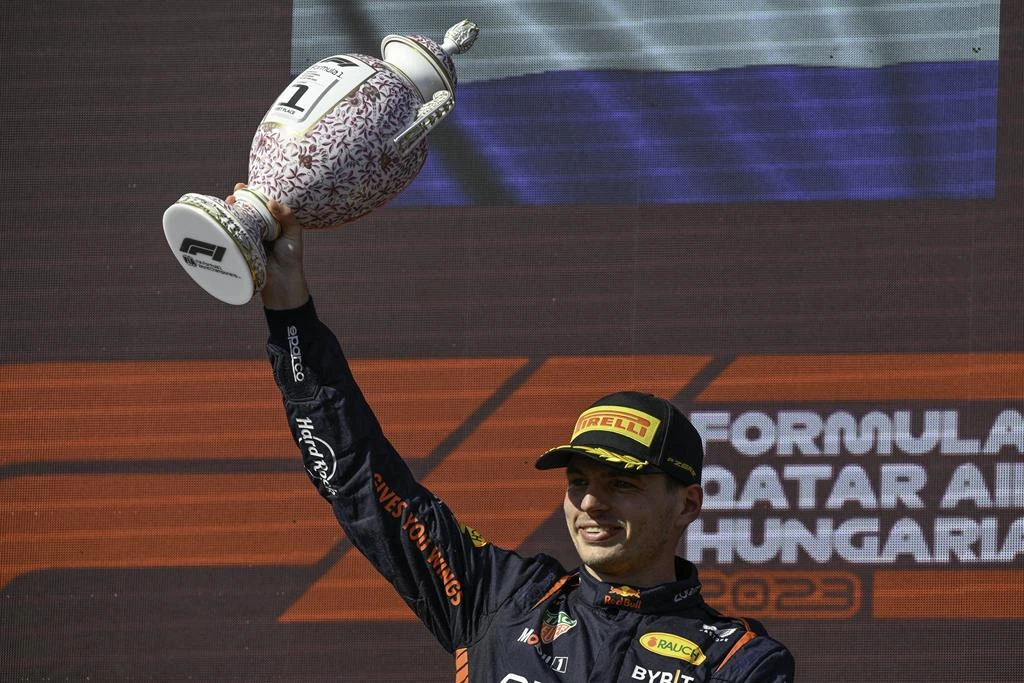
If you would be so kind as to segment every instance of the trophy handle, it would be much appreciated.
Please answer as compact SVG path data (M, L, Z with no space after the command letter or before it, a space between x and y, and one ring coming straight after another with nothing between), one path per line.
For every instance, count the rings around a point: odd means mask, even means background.
M432 99L420 107L415 120L393 140L399 155L403 156L414 147L454 108L454 98L452 92L447 90L441 90L434 93Z

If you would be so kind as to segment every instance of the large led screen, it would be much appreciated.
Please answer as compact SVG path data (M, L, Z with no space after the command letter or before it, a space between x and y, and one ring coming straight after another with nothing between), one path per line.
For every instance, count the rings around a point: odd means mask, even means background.
M0 678L5 680L452 681L454 661L355 549L305 475L265 354L266 328L259 300L231 307L202 292L176 262L161 229L161 213L187 191L225 197L246 176L250 145L260 120L294 77L319 59L347 52L377 56L385 34L420 34L436 39L463 17L480 24L478 43L457 58L456 108L430 135L428 159L416 179L388 205L335 230L306 233L306 270L321 318L335 331L383 428L415 474L467 524L494 545L577 563L561 511L564 475L532 468L538 454L569 439L577 415L599 396L625 388L670 398L696 425L705 443L704 508L677 550L700 567L704 598L719 611L758 619L795 653L799 681L1021 681L1016 654L1024 629L1024 244L1022 210L1022 11L1014 2L706 2L604 1L456 2L284 0L165 2L7 2L1 12L4 325L0 330L0 616ZM550 680L579 680L553 668Z

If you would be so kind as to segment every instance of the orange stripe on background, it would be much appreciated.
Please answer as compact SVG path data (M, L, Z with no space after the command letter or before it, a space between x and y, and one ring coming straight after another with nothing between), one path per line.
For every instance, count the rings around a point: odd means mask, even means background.
M0 518L4 519L0 539L0 588L26 572L53 569L282 565L313 564L341 539L341 532L328 506L322 504L303 472L290 474L190 475L70 475L15 477L0 481Z
M964 354L784 355L740 356L697 397L700 402L715 402L858 401L925 400L995 400L1024 398L1024 354L1019 353Z
M257 458L299 456L287 428L279 393L266 360L180 361L45 364L0 366L0 465L48 461ZM351 364L388 435L400 451L409 459L426 456L526 361L504 359L471 359L358 361ZM443 400L437 397L443 387Z
M1024 619L1024 570L994 570L887 570L875 571L873 579L873 616L878 619Z
M415 621L416 616L400 597L392 585L384 579L361 553L351 549L331 567L292 605L278 618L281 623L335 621ZM317 603L317 599L324 599L324 603Z
M547 360L516 392L424 479L423 483L447 503L462 522L478 530L489 541L503 548L517 548L560 507L566 481L560 471L537 471L532 464L545 449L568 442L578 415L597 398L614 391L636 389L668 397L677 394L712 358L705 356L647 356L643 357L560 357ZM415 620L412 612L360 554L351 550L284 613L281 621L334 621ZM439 377L437 387L448 384Z

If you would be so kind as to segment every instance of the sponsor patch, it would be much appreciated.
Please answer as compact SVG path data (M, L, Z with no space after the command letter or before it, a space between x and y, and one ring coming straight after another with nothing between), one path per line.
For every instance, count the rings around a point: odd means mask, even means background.
M334 451L328 442L316 435L316 429L313 420L309 418L297 418L295 423L298 443L305 453L304 462L307 470L315 481L319 482L327 493L335 496L338 492L332 482L337 470L337 463Z
M516 641L533 646L538 646L542 644L549 644L572 629L577 625L578 620L572 619L566 612L560 611L556 612L546 611L543 616L539 634L533 628L525 628Z
M695 469L689 464L675 458L668 456L666 458L667 462L688 472L692 477L696 478L697 474Z
M543 643L548 643L552 642L559 637L576 626L578 622L570 617L567 613L560 611L556 613L552 612L546 612L543 618L540 637Z
M674 595L673 601L676 603L682 602L692 597L701 591L701 585L698 584Z
M603 597L603 604L631 609L640 609L642 605L641 594L639 589L629 586L618 586L610 587L607 594Z
M476 530L466 525L461 525L461 531L469 537L474 547L479 548L484 547L490 543Z
M680 671L662 671L650 670L638 665L639 666L635 666L631 676L633 680L645 681L648 683L693 683L695 678L684 674Z
M678 635L660 632L649 632L640 636L638 640L642 647L658 655L679 659L695 666L702 664L706 658L700 647L695 643Z
M289 351L293 380L297 383L305 381L304 369L298 332L296 326L289 326L287 329L287 335Z
M737 627L729 628L720 628L707 624L702 624L701 629L703 632L712 637L719 642L725 642L739 630Z
M621 407L598 406L587 410L581 414L575 426L572 438L573 442L580 434L593 430L609 432L623 436L638 442L646 447L650 447L657 429L660 424L660 420L644 412L629 408Z
M640 593L639 589L629 586L624 585L609 588L609 593L615 594L624 597L640 597Z

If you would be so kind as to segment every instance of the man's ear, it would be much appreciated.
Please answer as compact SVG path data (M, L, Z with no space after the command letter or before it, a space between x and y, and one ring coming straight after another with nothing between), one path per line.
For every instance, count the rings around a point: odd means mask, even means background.
M701 511L703 503L703 490L700 484L693 484L680 490L680 494L683 498L683 505L680 514L680 520L684 527L687 526L698 517Z

